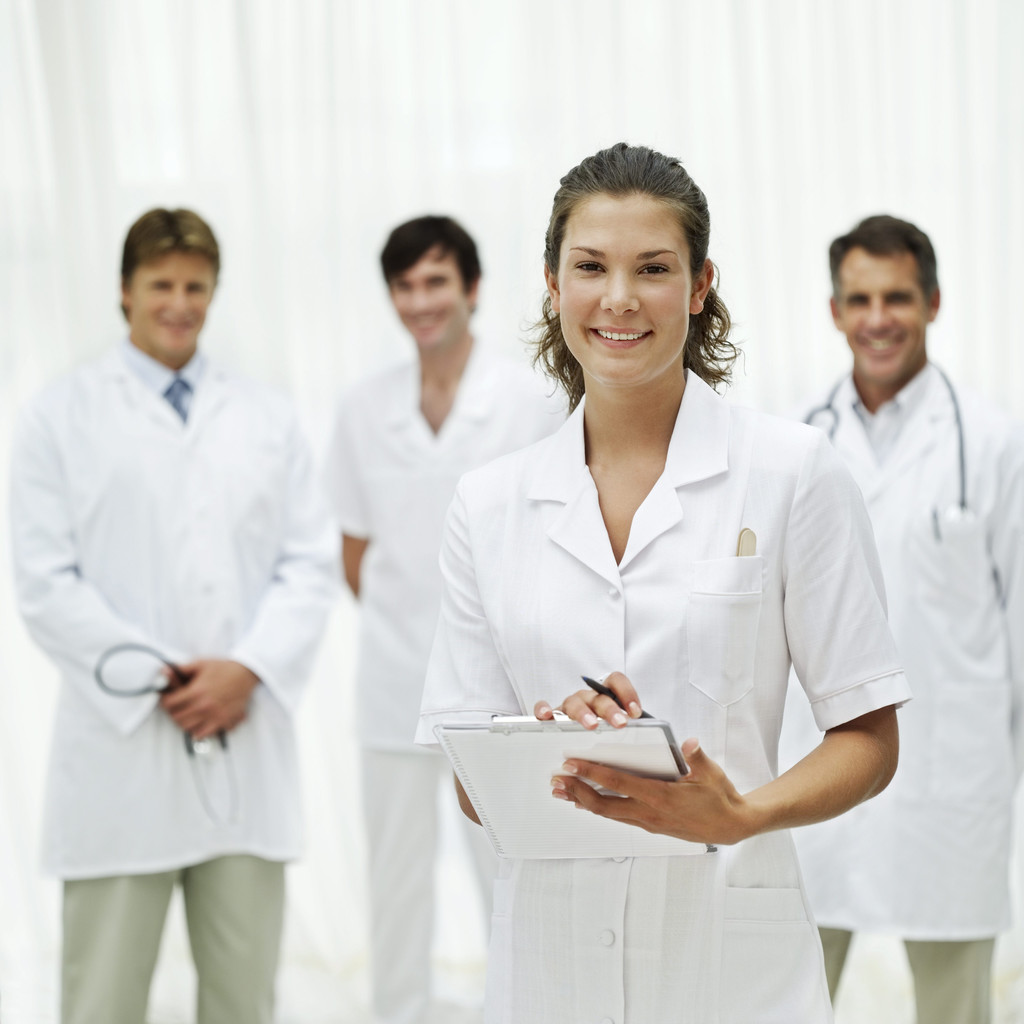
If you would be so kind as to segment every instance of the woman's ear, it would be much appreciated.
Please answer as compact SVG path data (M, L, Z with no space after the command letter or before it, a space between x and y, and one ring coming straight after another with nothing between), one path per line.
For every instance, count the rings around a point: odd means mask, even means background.
M713 262L708 258L705 262L700 274L695 278L691 292L691 298L689 310L691 315L698 315L704 309L704 302L713 283L715 270Z
M560 312L560 295L558 287L557 275L553 274L545 262L544 269L545 282L550 299L552 311L556 313Z

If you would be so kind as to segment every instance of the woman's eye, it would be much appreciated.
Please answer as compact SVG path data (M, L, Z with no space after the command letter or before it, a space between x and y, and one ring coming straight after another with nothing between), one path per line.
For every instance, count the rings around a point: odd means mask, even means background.
M588 261L577 264L577 269L582 271L589 272L597 271L601 269L600 265L597 262Z
M642 268L641 273L648 274L659 274L668 272L668 268L663 265L647 265Z

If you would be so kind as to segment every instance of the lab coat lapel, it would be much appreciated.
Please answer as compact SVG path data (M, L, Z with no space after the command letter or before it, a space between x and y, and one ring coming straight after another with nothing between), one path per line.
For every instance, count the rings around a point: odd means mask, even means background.
M146 385L130 368L118 352L112 352L106 358L100 372L110 383L112 400L120 403L134 423L141 416L158 429L181 432L182 420L167 400Z
M492 411L491 406L496 390L490 378L494 368L481 350L479 342L475 341L457 389L452 408L437 434L430 427L421 410L422 395L419 362L415 359L407 365L391 390L388 407L383 417L390 428L405 435L408 441L427 452L433 452L442 447L441 440L460 428L461 423L471 425L485 422Z
M887 487L913 473L918 473L921 465L927 454L934 448L941 433L940 426L948 414L948 403L945 389L936 371L928 365L923 372L929 376L922 382L924 389L902 428L897 446L886 461L883 473Z
M435 458L440 448L440 438L451 431L453 422L457 417L457 408L460 403L463 381L456 396L455 404L438 433L433 431L422 413L420 367L418 361L413 360L402 367L394 382L387 399L387 406L383 412L384 422L401 439L400 444L409 451L414 451L422 458Z
M673 431L663 473L634 515L627 546L619 566L620 572L656 539L682 521L684 516L685 487L727 471L730 412L728 404L716 394L710 386L694 374L688 373L686 387Z
M488 358L479 341L475 340L458 386L452 410L442 429L451 421L466 421L470 423L483 423L491 413L495 395L501 393L500 386L494 382L493 378L500 370Z
M180 434L184 431L190 433L202 428L216 413L226 399L230 389L230 375L222 368L209 364L199 381L190 407L187 420L183 423L179 415L165 398L142 382L124 362L119 353L110 353L103 371L113 383L125 405L133 416L144 416L157 427Z
M208 364L197 385L186 423L186 430L196 432L205 428L227 399L231 385L230 375L223 368Z
M847 377L839 387L833 399L832 406L836 418L834 435L831 439L836 448L840 450L866 498L869 492L881 488L879 464L862 422L853 406L858 398L851 376ZM823 415L813 423L823 429L829 428L828 420Z
M538 461L527 497L534 502L553 502L563 506L553 515L546 532L550 539L597 574L617 586L621 581L600 509L596 487L586 465L583 432L583 403L581 403L558 432L548 440Z
M861 420L853 406L858 397L851 378L844 382L836 397L835 406L839 418L836 435L836 445L841 449L869 507L889 493L903 493L904 489L896 485L917 471L924 457L936 443L937 427L946 414L945 404L936 390L937 373L926 367L929 379L925 382L927 389L918 406L903 425L897 444L883 464L879 463Z

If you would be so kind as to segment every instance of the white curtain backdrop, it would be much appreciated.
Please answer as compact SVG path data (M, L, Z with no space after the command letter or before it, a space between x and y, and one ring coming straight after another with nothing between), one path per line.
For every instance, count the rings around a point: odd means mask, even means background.
M222 243L224 271L203 341L209 353L292 394L319 453L339 389L407 348L376 269L379 248L393 224L423 212L452 212L478 237L485 271L476 333L515 353L540 302L542 235L558 177L585 155L623 138L680 156L708 195L713 218L712 251L745 354L732 392L735 400L780 412L841 374L849 359L828 315L827 244L864 215L887 210L919 222L937 245L944 307L930 334L932 354L959 380L1024 416L1024 354L1014 297L1024 276L1024 4L1017 0L519 0L24 0L0 0L0 470L6 475L11 427L18 408L50 378L107 347L124 332L117 301L120 246L129 223L152 205L189 205L210 219ZM365 1020L366 915L351 715L354 607L338 607L300 723L309 855L293 869L279 1010L281 1024L338 1024ZM53 1021L59 929L58 887L38 874L36 846L56 673L27 638L14 608L6 544L0 550L0 1019L7 1024ZM880 939L858 947L837 1012L838 1024L910 1024L909 981L899 948ZM448 897L438 928L438 963L446 997L469 1005L480 994L483 936L460 890L460 850L452 845L441 866ZM182 930L174 918L155 985L152 1020L189 1022L191 978ZM998 945L998 1021L1024 1021L1024 934L1020 925Z

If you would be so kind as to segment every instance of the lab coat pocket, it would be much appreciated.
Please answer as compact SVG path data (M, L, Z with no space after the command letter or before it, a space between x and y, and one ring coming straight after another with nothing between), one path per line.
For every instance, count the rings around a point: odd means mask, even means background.
M950 679L1001 678L1005 670L1006 652L1002 617L998 612L998 595L988 544L986 524L971 511L952 507L943 512L934 511L918 519L916 526L908 532L907 543L917 600L915 615L925 627L929 654L936 676Z
M763 556L746 556L696 562L694 566L693 581L686 611L686 632L690 683L721 706L727 706L741 699L753 686L757 636L762 603Z
M723 936L720 1017L722 1024L823 1024L832 1020L817 934L799 889L730 887L726 891Z
M979 588L984 589L991 583L991 569L988 555L985 524L970 509L964 510L954 506L942 512L934 509L920 516L907 533L907 541L915 567L915 577L921 596L947 603L961 600L966 604L977 602ZM956 581L955 588L950 586L951 581Z

